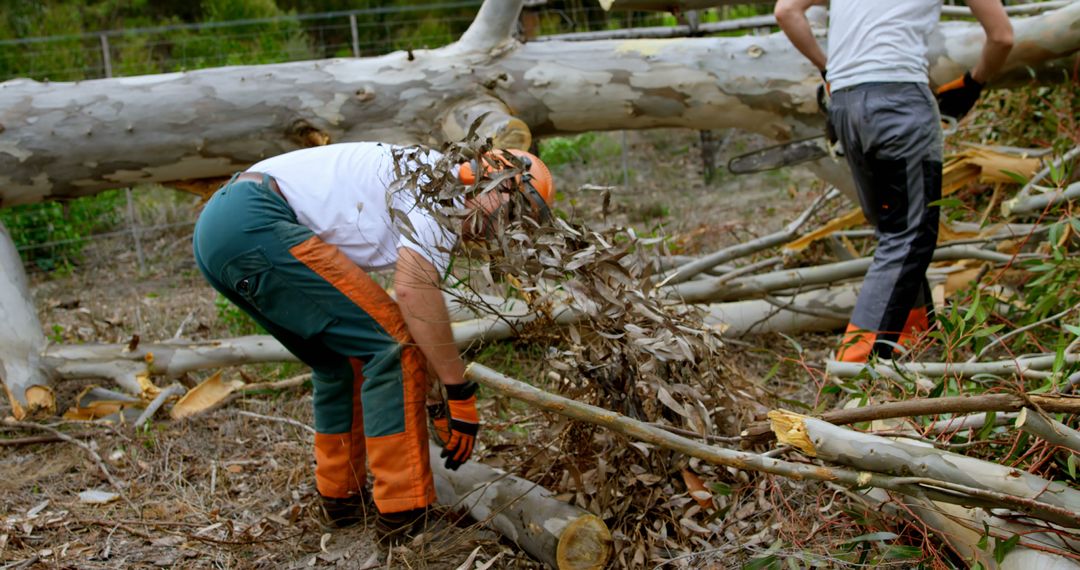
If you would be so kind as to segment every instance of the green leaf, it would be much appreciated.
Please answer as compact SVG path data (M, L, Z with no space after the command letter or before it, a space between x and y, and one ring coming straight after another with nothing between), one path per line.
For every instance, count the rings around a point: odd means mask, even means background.
M907 545L889 545L885 550L883 554L883 559L899 560L923 558L923 551L919 547Z
M1022 175L1016 172L1004 169L1000 171L1017 183L1017 184L1024 185L1028 182L1028 179Z
M1016 534L1004 541L995 538L994 557L995 561L1000 564L1008 553L1013 550L1020 540L1020 534Z
M964 204L962 201L956 198L944 198L934 201L929 204L930 207L937 206L942 208L949 207L963 208Z
M845 541L839 544L851 544L863 542L870 542L892 540L898 538L897 534L890 532L885 531L881 532L877 532L861 535Z
M1075 480L1077 477L1077 468L1078 458L1077 454L1074 453L1069 455L1066 462L1067 468L1071 478Z
M714 495L729 496L732 494L732 490L731 486L725 483L721 482L711 482L709 485L710 490L712 491Z
M990 534L989 533L989 526L986 522L982 522L984 530L979 540L976 545L978 549L986 551Z
M1063 325L1065 329L1072 333L1072 334L1080 336L1080 327L1073 325L1072 325L1067 324Z
M779 570L781 567L778 557L774 555L768 555L768 556L752 559L743 566L743 570Z

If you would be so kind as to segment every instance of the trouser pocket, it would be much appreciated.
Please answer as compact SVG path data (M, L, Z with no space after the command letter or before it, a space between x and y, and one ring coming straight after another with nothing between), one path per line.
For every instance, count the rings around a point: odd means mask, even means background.
M323 331L332 321L332 317L302 292L302 288L284 278L276 269L261 246L241 254L227 262L222 271L224 284L242 297L266 319L283 328L305 339L309 338Z

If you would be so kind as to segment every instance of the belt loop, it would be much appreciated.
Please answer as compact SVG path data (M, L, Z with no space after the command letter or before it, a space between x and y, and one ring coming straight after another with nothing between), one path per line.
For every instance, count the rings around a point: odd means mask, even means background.
M262 173L262 185L267 191L274 192L271 185L271 178L267 173Z

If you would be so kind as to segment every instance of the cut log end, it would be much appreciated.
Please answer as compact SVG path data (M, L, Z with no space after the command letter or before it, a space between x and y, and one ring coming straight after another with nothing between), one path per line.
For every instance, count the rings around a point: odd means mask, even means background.
M599 517L590 514L580 517L572 522L565 528L560 536L557 548L557 560L559 570L599 570L605 567L613 551L613 541L608 527Z
M24 394L25 404L15 397L5 384L5 391L12 409L12 415L18 420L32 418L53 416L56 412L56 400L54 391L49 386L39 385L33 385L27 388Z
M804 422L805 416L785 410L773 410L767 414L772 430L780 444L790 445L810 456L816 456L815 446L808 436Z

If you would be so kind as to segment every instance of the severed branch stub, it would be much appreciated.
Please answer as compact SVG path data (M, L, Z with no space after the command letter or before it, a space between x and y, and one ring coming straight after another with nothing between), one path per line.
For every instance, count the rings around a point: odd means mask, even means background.
M1037 411L1026 407L1020 411L1015 423L1016 428L1041 438L1054 445L1068 449L1075 453L1080 453L1080 432L1050 418L1046 417Z

